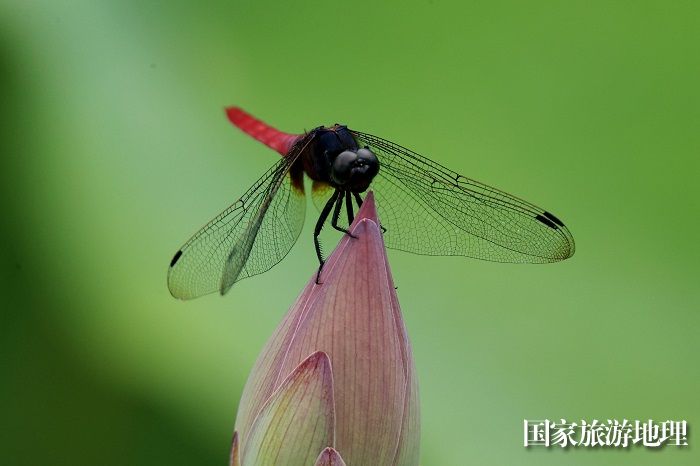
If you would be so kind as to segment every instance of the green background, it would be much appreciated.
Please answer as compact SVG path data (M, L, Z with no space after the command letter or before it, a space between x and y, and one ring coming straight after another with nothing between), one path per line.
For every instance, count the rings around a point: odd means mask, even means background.
M315 269L310 215L300 241L283 262L265 275L241 282L226 298L211 296L185 303L170 298L165 282L168 260L186 238L250 186L278 155L229 126L222 108L234 103L291 132L338 122L394 140L461 172L544 206L565 220L577 241L577 255L563 263L542 266L502 265L459 258L435 258L389 253L419 373L422 413L422 464L446 466L471 464L594 465L699 464L697 429L700 425L699 259L700 170L700 6L694 1L478 2L436 0L410 3L344 2L74 2L0 1L0 109L2 225L1 411L0 462L7 465L225 465L239 395L259 349ZM690 448L550 449L522 447L522 419L686 419L690 425Z

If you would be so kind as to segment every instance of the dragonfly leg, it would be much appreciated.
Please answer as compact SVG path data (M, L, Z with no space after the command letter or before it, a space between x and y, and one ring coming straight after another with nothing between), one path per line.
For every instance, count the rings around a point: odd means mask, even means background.
M336 199L335 204L335 208L333 214L331 223L334 228L340 231L344 231L338 226L338 220L343 201L343 196L341 191L336 190L335 195Z
M337 189L336 193L337 199L334 212L332 219L332 224L333 228L339 231L344 233L353 238L357 238L357 236L353 235L350 231L338 225L339 216L343 201L343 192Z
M345 194L346 199L345 199L347 210L348 221L348 225L352 224L354 220L354 215L352 201L351 192L346 190Z
M314 232L314 243L316 252L320 265L317 273L316 284L320 284L319 280L322 269L325 262L322 253L320 245L319 236L323 227L338 196L339 191L336 191L329 199L323 209L316 224Z
M358 205L358 207L361 207L363 202L363 201L359 193L355 192L353 193L356 201Z

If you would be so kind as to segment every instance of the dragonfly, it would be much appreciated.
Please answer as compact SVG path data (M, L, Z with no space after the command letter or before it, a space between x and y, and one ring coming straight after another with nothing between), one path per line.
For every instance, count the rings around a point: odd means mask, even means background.
M304 176L311 178L311 197L320 212L314 231L314 246L319 263L319 276L324 263L319 236L329 220L333 228L346 234L368 190L373 191L386 247L423 255L460 256L505 263L550 263L570 258L576 248L572 234L557 216L529 202L459 174L430 159L391 141L338 124L317 127L302 134L285 133L265 123L238 107L228 107L226 111L229 121L244 132L283 156L269 169L235 202L194 234L175 254L168 269L168 287L174 297L187 300L218 291L223 296L237 281L268 271L286 256L299 237L303 226L306 206Z

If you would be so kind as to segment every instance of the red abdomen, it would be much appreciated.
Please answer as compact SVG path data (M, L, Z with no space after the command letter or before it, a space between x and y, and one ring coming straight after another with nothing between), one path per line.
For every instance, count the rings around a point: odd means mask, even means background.
M246 133L269 147L275 150L283 156L287 155L294 144L300 136L282 132L257 119L240 108L236 107L230 107L226 109L227 116L232 123Z

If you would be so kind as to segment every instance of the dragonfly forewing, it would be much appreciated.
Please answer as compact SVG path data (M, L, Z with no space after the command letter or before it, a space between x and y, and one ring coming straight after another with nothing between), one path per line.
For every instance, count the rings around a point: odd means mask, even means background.
M272 167L237 201L197 232L174 256L168 272L168 285L172 296L181 299L190 299L217 291L224 294L239 280L267 271L284 258L296 241L302 229L306 204L302 186L292 181L289 171L296 157L284 157Z
M375 194L379 216L386 230L384 238L388 247L420 254L433 255L461 255L490 261L518 263L542 263L563 260L573 255L575 248L573 238L562 222L552 214L526 201L458 174L410 150L378 137L353 131L360 144L369 146L379 157L380 170L371 187Z

